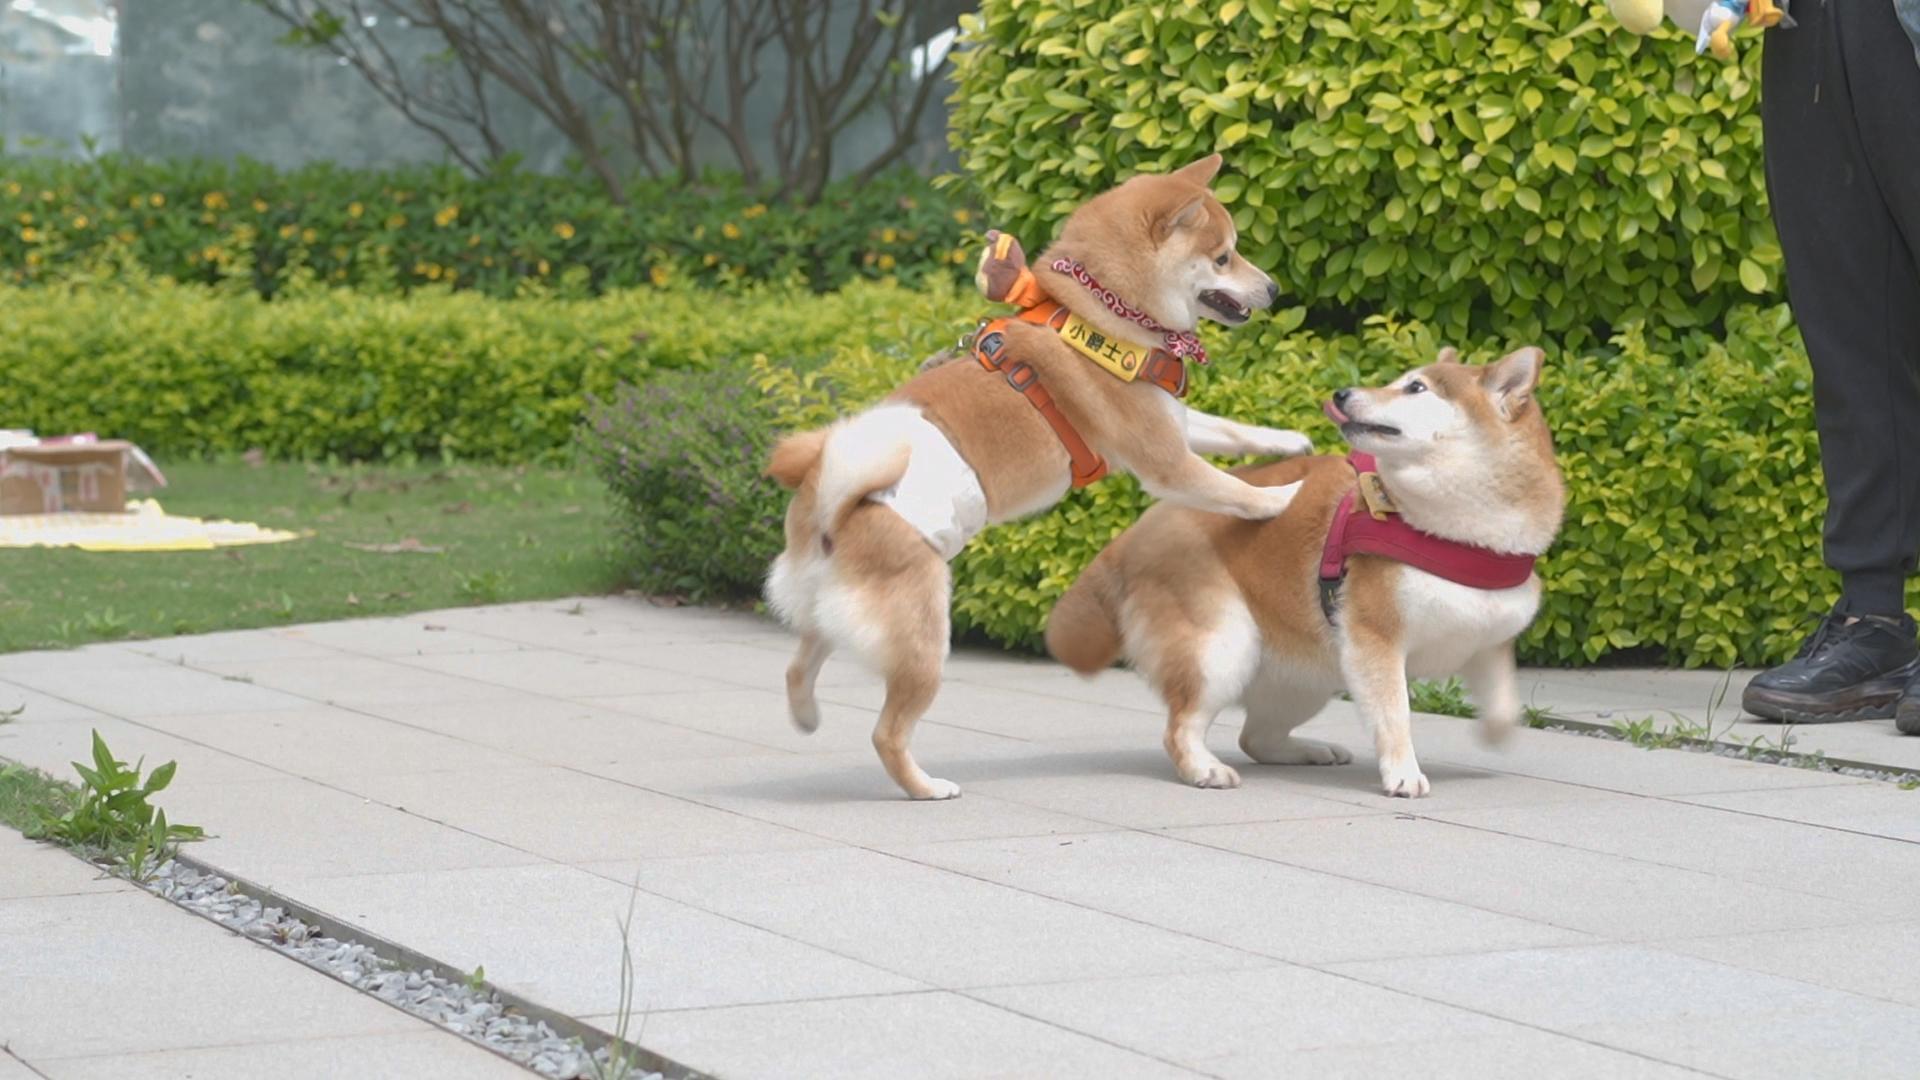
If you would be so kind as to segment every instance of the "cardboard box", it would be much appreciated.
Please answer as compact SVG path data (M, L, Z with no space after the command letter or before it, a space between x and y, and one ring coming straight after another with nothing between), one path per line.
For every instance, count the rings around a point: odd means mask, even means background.
M133 444L117 440L15 446L0 452L0 514L40 514L72 511L95 512L118 512L126 510L128 466Z

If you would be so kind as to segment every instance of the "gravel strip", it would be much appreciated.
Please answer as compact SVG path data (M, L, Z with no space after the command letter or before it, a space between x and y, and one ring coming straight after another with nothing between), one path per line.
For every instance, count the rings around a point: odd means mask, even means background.
M1784 752L1694 738L1687 738L1658 749L1677 749L1697 753L1707 753L1727 758L1835 774L1896 784L1910 790L1920 786L1920 774L1910 770L1876 768L1838 763L1825 758L1823 753L1808 754L1789 751ZM1569 726L1558 722L1544 725L1543 730L1620 742L1631 741L1618 730L1596 726Z
M501 1002L489 988L452 981L428 971L400 968L379 957L369 945L335 939L277 907L267 906L240 892L228 879L169 860L144 885L150 891L428 1021L500 1053L542 1075L557 1080L593 1080L614 1075L607 1047L590 1054L577 1039L560 1037L547 1023L520 1015ZM665 1080L660 1073L626 1072L626 1080Z

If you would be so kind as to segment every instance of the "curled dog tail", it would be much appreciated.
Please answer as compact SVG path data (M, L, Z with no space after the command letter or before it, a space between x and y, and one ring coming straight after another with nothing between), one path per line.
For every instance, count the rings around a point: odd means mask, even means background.
M823 533L830 535L843 525L848 514L869 496L900 483L911 460L912 445L905 438L875 438L866 430L841 427L827 432L820 452L815 500L816 523Z
M1125 541L1125 533L1103 550L1052 608L1045 630L1045 642L1050 655L1082 675L1091 676L1112 665L1122 652L1120 551Z

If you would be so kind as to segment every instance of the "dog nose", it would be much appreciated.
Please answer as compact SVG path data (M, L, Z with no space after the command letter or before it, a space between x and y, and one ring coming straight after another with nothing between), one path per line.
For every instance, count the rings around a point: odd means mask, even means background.
M1276 283L1269 282L1267 293L1268 306L1272 306L1278 299L1280 295L1280 289Z
M1350 389L1342 389L1334 393L1333 397L1333 401L1335 405L1343 410L1347 402L1352 398L1354 391Z

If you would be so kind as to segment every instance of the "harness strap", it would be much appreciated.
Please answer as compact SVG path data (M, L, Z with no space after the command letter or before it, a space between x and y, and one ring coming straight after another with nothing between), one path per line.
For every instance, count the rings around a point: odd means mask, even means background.
M1056 302L1048 302L1023 310L1015 316L992 319L977 333L972 349L973 355L985 369L1003 374L1009 386L1021 393L1049 424L1070 456L1073 488L1085 487L1104 477L1110 469L1106 460L1089 446L1041 383L1037 371L1024 362L1009 362L1005 332L1009 324L1016 320L1058 329L1070 313Z
M1377 484L1376 460L1370 455L1355 451L1347 460L1356 473L1356 484L1338 504L1323 550L1319 573L1321 609L1330 622L1334 620L1339 588L1345 579L1347 559L1353 554L1369 554L1388 558L1468 587L1490 590L1510 588L1523 584L1532 576L1537 560L1534 555L1505 553L1425 534L1407 524L1397 513L1379 509L1361 497L1370 478Z

